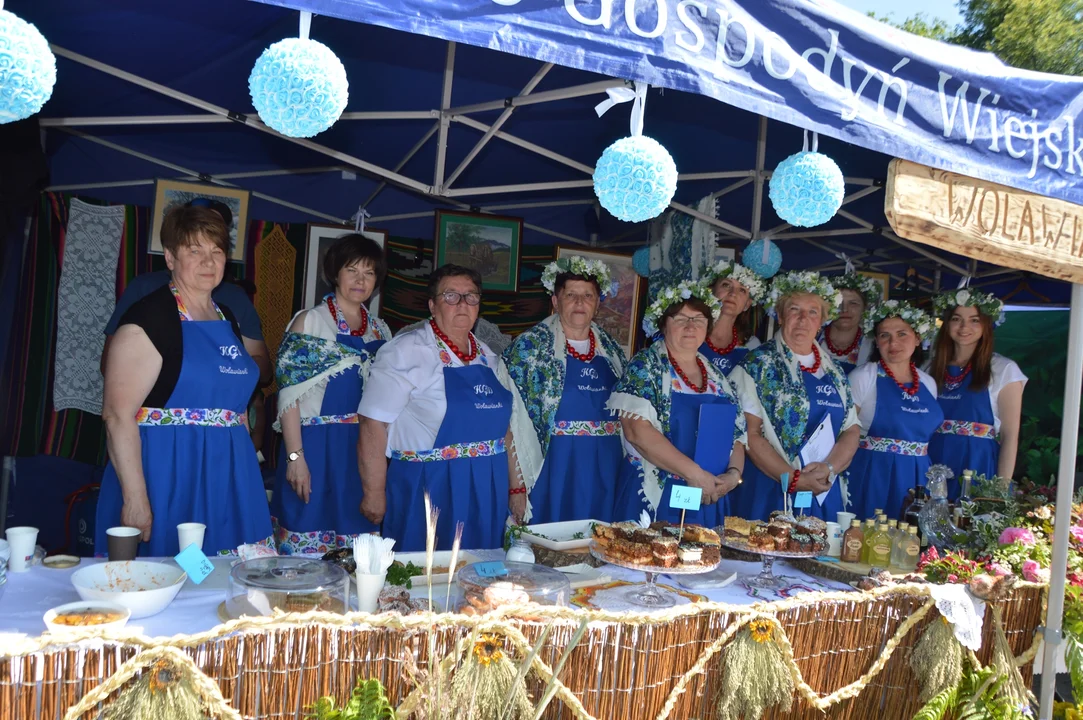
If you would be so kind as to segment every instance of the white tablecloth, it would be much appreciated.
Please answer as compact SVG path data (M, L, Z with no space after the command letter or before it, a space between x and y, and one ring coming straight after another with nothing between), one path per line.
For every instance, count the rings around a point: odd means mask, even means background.
M49 608L81 600L70 581L72 573L89 563L104 562L99 559L85 558L73 569L56 570L37 565L25 573L9 573L0 598L0 633L19 633L37 637L46 630L42 617ZM170 606L159 615L130 621L129 628L139 628L147 636L170 636L181 633L190 634L206 631L221 623L216 609L226 598L231 559L211 558L216 570L198 586L189 580ZM799 593L838 590L853 590L849 586L808 575L782 562L775 562L774 574L787 580L785 585L775 591L750 588L744 580L760 571L759 563L723 560L719 571L739 573L736 581L722 589L699 589L687 591L705 596L708 600L736 604L746 604L790 598ZM606 565L602 570L615 581L643 582L644 573ZM482 560L495 560L504 557L501 551L470 551ZM680 589L677 578L662 576L656 581ZM434 590L434 597L442 599L446 592L446 585ZM152 559L158 562L174 562L169 559ZM425 593L419 587L414 594ZM627 607L612 607L621 610Z

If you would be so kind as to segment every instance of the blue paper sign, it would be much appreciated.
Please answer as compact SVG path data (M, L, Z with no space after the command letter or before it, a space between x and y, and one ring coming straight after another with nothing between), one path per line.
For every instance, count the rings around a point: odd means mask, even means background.
M197 544L192 544L175 556L175 560L197 586L214 571L214 566Z
M673 485L671 492L670 506L673 508L696 511L700 510L702 495L702 489L697 487Z
M507 570L503 562L496 561L494 562L484 562L475 564L475 570L480 577L499 577L507 575Z
M801 508L807 508L811 507L812 497L812 491L803 491L796 493L793 505L794 509Z

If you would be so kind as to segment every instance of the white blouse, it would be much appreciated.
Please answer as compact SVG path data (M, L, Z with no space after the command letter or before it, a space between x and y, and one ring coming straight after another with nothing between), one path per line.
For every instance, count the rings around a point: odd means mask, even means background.
M868 362L874 345L873 340L869 335L863 334L858 346L855 367L859 367ZM819 343L836 363L843 362L850 362L849 355L845 356L834 355L827 346L826 340L827 328L824 328L818 336Z
M443 370L435 335L430 325L426 323L420 327L402 332L381 348L373 363L359 410L362 416L390 424L386 452L389 457L393 450L432 450L447 410ZM496 370L503 362L488 346L478 340L479 354L470 364L487 366L493 369L500 383L510 390L506 373ZM461 360L451 352L451 361L454 366L463 367Z
M855 403L859 408L858 417L862 430L862 435L867 434L875 416L877 397L877 382L879 363L868 362L851 371L848 377ZM919 368L919 382L932 393L933 398L937 398L937 389L936 384L932 377Z
M1016 362L1004 356L994 353L991 359L991 377L988 389L991 407L994 419L994 432L1000 434L1001 421L998 404L999 394L1005 387L1014 382L1023 382L1024 389L1028 379ZM965 391L966 383L959 388L951 391L945 390L944 399L958 399L958 392ZM930 368L931 360L925 365L925 369ZM967 418L948 418L946 419L965 420Z

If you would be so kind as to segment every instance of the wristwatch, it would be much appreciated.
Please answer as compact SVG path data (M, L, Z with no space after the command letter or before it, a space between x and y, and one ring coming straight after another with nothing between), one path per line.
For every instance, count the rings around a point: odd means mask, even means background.
M829 477L834 477L836 474L835 469L832 463L828 462L825 463L829 471Z
M303 448L298 450L287 454L287 462L292 463L298 460L303 454Z

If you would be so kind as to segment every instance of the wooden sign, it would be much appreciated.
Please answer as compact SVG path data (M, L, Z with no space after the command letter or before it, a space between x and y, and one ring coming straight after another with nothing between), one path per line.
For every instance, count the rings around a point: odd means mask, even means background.
M1076 283L1083 283L1083 206L895 158L890 162L886 187L885 213L892 228L901 237L982 261Z

